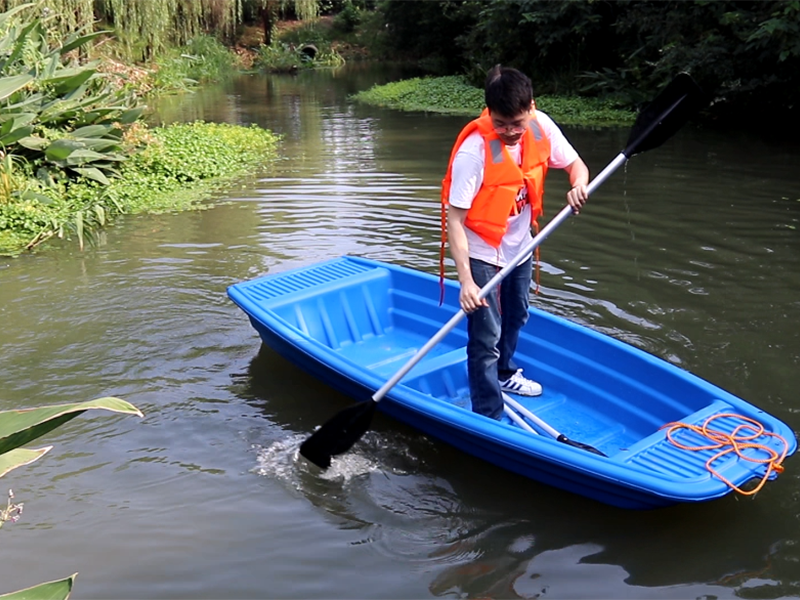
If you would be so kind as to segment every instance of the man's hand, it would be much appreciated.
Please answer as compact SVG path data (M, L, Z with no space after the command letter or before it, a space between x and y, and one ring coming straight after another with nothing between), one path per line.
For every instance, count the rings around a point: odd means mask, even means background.
M588 199L587 186L585 185L575 185L567 194L567 202L572 208L574 214L579 214L580 210Z
M484 307L488 307L488 303L485 298L480 300L479 297L480 288L471 280L461 285L459 300L460 305L464 312L468 314L473 312L479 308Z
M579 214L580 210L588 199L587 187L589 179L589 171L582 159L578 158L565 169L569 176L569 180L572 187L567 194L567 202L572 208L574 214Z

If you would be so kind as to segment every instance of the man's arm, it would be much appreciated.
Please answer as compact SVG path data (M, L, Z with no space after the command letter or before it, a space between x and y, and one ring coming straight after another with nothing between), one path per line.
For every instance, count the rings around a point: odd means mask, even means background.
M459 301L462 309L467 313L472 312L478 308L488 306L488 302L484 299L479 301L478 296L480 289L474 281L471 272L469 260L467 237L464 224L468 210L448 205L447 222L447 230L450 253L455 262L459 281L461 285Z
M587 186L589 182L589 169L581 158L578 158L565 168L569 176L571 188L567 195L567 202L572 208L574 213L577 214L588 199Z

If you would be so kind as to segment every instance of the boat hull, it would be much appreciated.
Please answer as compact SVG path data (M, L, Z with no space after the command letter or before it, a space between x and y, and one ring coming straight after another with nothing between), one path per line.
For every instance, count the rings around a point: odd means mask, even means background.
M595 446L609 456L603 457L558 442L546 435L534 435L505 420L496 422L470 411L465 355L466 329L463 320L377 404L383 412L459 449L523 476L619 507L643 509L710 500L728 494L732 488L710 473L704 464L714 453L682 451L667 440L662 425L676 421L698 425L713 415L733 413L762 422L767 431L785 439L787 456L797 449L794 434L784 423L729 393L642 350L531 307L529 320L521 334L516 361L545 386L542 398L515 398L570 438ZM439 306L439 278L395 265L353 257L344 257L234 285L227 290L231 299L245 311L264 342L287 359L344 394L359 400L369 399L458 309L458 284L446 281L444 303ZM761 475L764 467L734 456L723 459L718 469L737 486ZM776 437L759 440L781 452ZM740 421L723 418L723 426L732 431Z

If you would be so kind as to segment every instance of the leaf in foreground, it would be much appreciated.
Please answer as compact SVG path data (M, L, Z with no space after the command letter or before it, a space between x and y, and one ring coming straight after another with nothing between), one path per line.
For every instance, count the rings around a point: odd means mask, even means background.
M49 582L0 596L0 600L66 600L70 595L77 573L65 579Z
M21 446L49 432L77 416L88 410L101 409L122 414L143 416L142 412L131 404L118 398L112 397L106 397L84 402L49 406L18 410L0 411L0 455Z

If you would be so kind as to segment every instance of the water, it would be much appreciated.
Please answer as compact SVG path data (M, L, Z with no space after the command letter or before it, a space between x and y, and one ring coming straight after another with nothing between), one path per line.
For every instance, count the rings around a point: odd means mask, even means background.
M297 458L297 447L312 429L352 401L321 385L262 345L245 317L224 295L228 284L348 253L437 272L439 239L438 189L449 151L464 118L402 113L352 104L346 95L398 74L353 68L344 71L274 77L251 76L191 96L160 101L153 122L200 119L262 125L283 135L282 160L256 177L245 178L217 198L209 211L122 219L85 253L74 243L55 244L35 255L0 262L0 408L5 409L117 395L142 408L145 418L85 414L30 446L55 445L45 458L2 479L26 505L22 520L1 530L0 593L79 572L74 598L420 598L424 597L569 598L775 598L800 596L800 469L796 460L754 500L730 496L712 503L644 512L615 509L511 475L379 415L362 443L323 473ZM532 303L652 352L755 403L799 429L800 347L800 187L796 170L800 146L761 141L748 135L684 129L662 148L635 157L598 190L583 213L562 225L542 247L541 291ZM595 174L625 146L627 130L564 129ZM559 211L568 184L562 173L551 173L545 203L548 217Z

